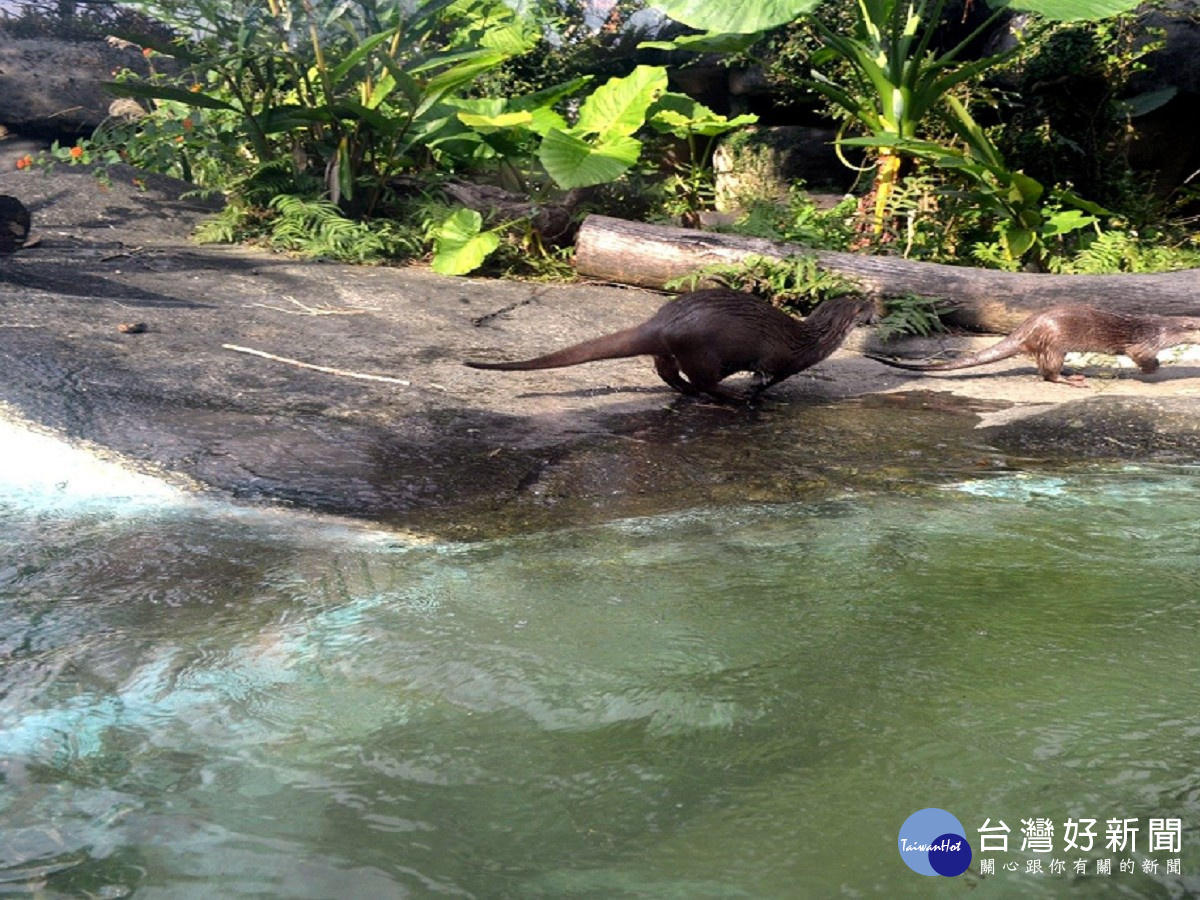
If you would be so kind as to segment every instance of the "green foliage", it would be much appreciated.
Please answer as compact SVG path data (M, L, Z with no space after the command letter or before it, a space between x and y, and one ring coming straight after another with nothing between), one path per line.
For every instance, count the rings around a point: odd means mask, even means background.
M216 145L237 146L242 153L224 157L228 180L276 158L292 159L297 171L321 177L329 198L344 209L372 213L390 176L418 167L425 156L423 145L438 102L533 43L517 15L497 0L434 0L382 7L366 0L348 0L321 11L305 0L210 0L186 4L173 0L141 0L136 5L149 15L176 25L185 38L152 45L150 52L173 57L183 68L178 75L114 82L113 91L156 105L172 103L216 114L208 139ZM193 125L210 124L195 117Z
M948 309L944 301L911 294L888 297L885 303L885 315L875 324L875 334L879 339L884 340L903 335L915 335L924 337L945 330L939 315Z
M758 198L754 200L743 218L727 229L735 233L777 241L797 243L813 249L844 251L848 249L856 237L853 225L857 204L853 197L846 197L831 209L819 209L801 186L793 186L786 204L774 203Z
M500 241L497 229L482 231L483 220L481 214L474 210L462 208L431 227L430 231L434 244L433 270L441 274L454 275L466 274L478 268L488 256L498 248Z
M642 145L650 131L675 142L665 183L669 211L689 221L712 203L711 144L717 135L748 124L750 117L725 117L668 88L665 68L624 62L614 71L597 65L590 53L606 41L587 37L584 2L512 4L499 0L424 0L386 5L360 0L315 5L307 0L137 0L136 8L177 28L181 38L144 37L150 77L120 74L113 89L146 104L146 116L109 120L90 140L52 154L68 162L126 161L230 193L230 204L207 233L340 258L382 259L412 255L421 237L433 241L438 271L466 272L497 256L550 259L524 220L486 229L481 215L463 210L428 216L424 232L372 220L397 211L392 193L402 176L468 172L532 194L633 181L653 170ZM795 197L784 207L756 204L737 230L817 247L877 249L931 260L952 258L969 246L977 259L1008 268L1096 266L1116 252L1116 239L1100 229L1108 211L1008 162L993 132L975 122L964 90L1009 54L966 62L963 51L984 26L949 49L937 49L933 35L947 0L858 0L812 13L816 0L713 3L662 0L660 9L705 33L676 40L675 47L743 46L763 28L805 16L821 44L805 82L862 129L846 141L878 154L874 235L855 239L850 205L825 213ZM1128 0L1023 0L1019 6L1067 18L1132 6ZM617 46L632 0L614 5L605 40ZM1136 52L1112 38L1111 67L1136 67ZM1154 264L1140 241L1117 263L1127 268ZM1126 117L1163 100L1144 96L1125 104ZM1097 34L1125 34L1119 26L1092 26ZM561 72L560 80L518 74Z
M1133 120L1173 98L1176 89L1169 87L1149 94L1133 95L1130 85L1134 76L1145 68L1145 57L1162 46L1162 36L1147 29L1141 16L1129 15L1103 21L1053 26L1032 39L998 75L1006 90L996 99L1016 101L1002 104L999 126L989 129L997 145L1009 158L1020 160L1023 170L1044 184L1069 184L1077 192L1123 214L1139 227L1161 221L1165 211L1161 199L1134 175L1129 163Z
M652 5L674 20L708 33L752 34L783 25L812 10L818 5L819 0L728 0L722 3L714 3L709 0L654 0Z
M715 208L715 181L710 161L715 140L721 135L759 121L754 114L739 115L731 119L714 111L686 95L668 92L661 96L650 112L649 123L659 133L672 137L686 145L686 157L675 163L667 186L668 200L667 211L674 219L693 225L700 211Z
M672 290L690 290L701 284L715 282L734 289L758 294L770 299L775 305L806 313L825 300L858 292L858 288L851 280L822 268L812 256L798 256L780 260L750 254L738 264L721 264L705 267L685 278L675 280L666 286Z
M136 30L140 33L157 33L161 36L169 36L161 25L115 3L79 3L54 0L42 4L27 1L6 5L0 17L0 34L15 39L52 39L76 42L105 40L109 35Z
M562 188L584 187L610 181L627 171L638 160L642 144L632 135L644 125L651 106L667 88L667 73L663 67L640 66L627 77L611 79L591 94L582 104L575 125L569 128L552 127L545 133L537 157L556 184Z
M1169 243L1162 234L1155 235L1155 240L1149 241L1127 231L1111 230L1094 234L1073 257L1055 259L1052 271L1075 274L1103 274L1156 272L1200 268L1200 248L1195 239L1180 245Z
M948 49L936 49L932 38L942 22L946 0L858 0L853 19L826 25L819 14L809 20L823 47L811 56L813 69L803 83L828 101L867 135L842 141L868 150L877 157L874 186L873 232L877 243L888 229L887 213L911 166L905 160L917 159L955 170L955 176L991 220L1000 260L1011 267L1031 259L1036 266L1045 264L1048 240L1092 224L1106 211L1066 190L1047 191L1039 181L1007 165L1002 154L953 93L1018 52L1019 45L985 58L966 61L963 52L1005 12L1005 4L994 4L992 12L970 34ZM740 4L697 4L690 0L670 0L659 5L671 16L706 31L746 32L747 10ZM1015 5L1053 19L1098 18L1133 8L1130 0L1023 0ZM781 0L758 11L776 24L786 21L784 9L790 9L794 16L813 8L806 0ZM923 123L935 115L947 123L965 150L931 139L931 129Z
M306 185L297 185L285 163L266 166L246 177L241 184L241 198L230 202L221 213L201 226L196 237L202 242L238 242L257 243L276 249L352 263L375 263L409 259L421 255L423 244L421 232L390 220L357 221L347 218L334 203L318 196L320 182L314 178ZM307 197L294 192L305 187L310 191Z

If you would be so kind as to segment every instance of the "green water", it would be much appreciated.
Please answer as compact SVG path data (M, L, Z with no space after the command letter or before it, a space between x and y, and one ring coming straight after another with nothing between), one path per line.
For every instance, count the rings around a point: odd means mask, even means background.
M1200 476L1187 471L1129 470L1106 473L995 477L910 497L842 495L818 504L716 509L469 545L411 545L367 530L204 503L130 484L90 494L54 482L0 489L0 893L110 897L702 897L963 896L1192 896L1200 892L1200 590ZM896 851L900 824L921 807L940 807L960 818L974 847L985 818L1011 827L1008 853L990 853L996 874L943 880L910 872ZM1093 853L1059 851L1065 819L1096 818ZM1022 818L1053 821L1055 853L1020 852ZM1181 851L1147 853L1150 818L1181 819ZM1104 851L1105 820L1138 819L1137 853ZM1112 875L1096 875L1096 859L1112 858Z

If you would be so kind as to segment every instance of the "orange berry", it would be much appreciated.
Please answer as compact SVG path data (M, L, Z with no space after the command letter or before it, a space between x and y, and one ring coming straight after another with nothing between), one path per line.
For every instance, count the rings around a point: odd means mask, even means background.
M70 148L70 154L72 158L77 159L81 158L84 154L84 150L81 146L77 145Z

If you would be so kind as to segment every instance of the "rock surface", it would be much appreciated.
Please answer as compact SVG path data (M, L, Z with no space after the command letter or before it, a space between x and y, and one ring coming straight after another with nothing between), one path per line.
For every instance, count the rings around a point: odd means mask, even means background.
M118 170L106 189L80 169L60 168L49 175L16 171L0 143L0 192L16 196L30 209L39 244L0 259L0 399L5 416L53 431L127 463L230 496L364 518L398 528L460 537L721 504L786 501L847 491L920 490L932 482L1028 465L1027 458L1144 460L1197 455L1200 372L1192 363L1166 364L1157 376L1095 377L1086 390L1041 383L1021 359L940 377L913 377L862 358L854 349L882 349L864 329L837 356L773 389L760 409L728 409L680 398L658 381L648 360L620 360L539 373L482 372L464 368L461 359L522 357L641 321L663 302L662 295L599 285L554 286L435 276L421 269L357 268L188 242L189 231L212 209L181 198L181 184ZM965 342L941 337L925 346L928 352ZM391 381L350 378L349 372L384 377ZM121 328L144 323L142 334Z
M2 34L0 41L0 123L15 131L43 134L88 133L107 118L114 96L102 86L119 71L126 68L145 74L147 63L136 47L111 45L102 41L73 42L42 39L14 39Z

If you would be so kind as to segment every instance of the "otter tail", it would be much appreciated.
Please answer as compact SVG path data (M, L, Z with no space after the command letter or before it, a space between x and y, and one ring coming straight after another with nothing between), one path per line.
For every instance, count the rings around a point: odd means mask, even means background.
M1016 355L1023 352L1021 338L1012 335L977 353L942 362L908 363L865 353L868 358L892 367L913 371L930 372L958 370L993 363Z
M463 365L478 369L515 371L522 371L566 367L593 361L663 353L661 342L642 325L595 338L528 360L508 362L493 362L465 361Z

